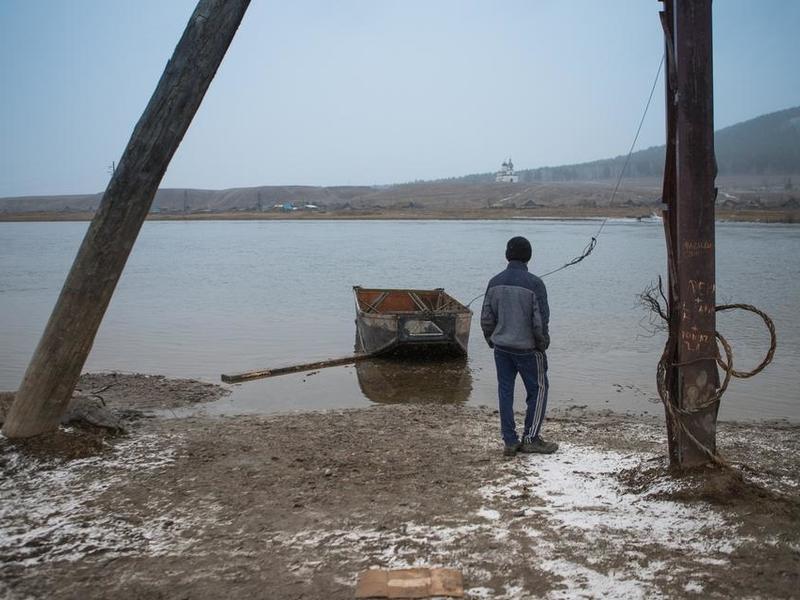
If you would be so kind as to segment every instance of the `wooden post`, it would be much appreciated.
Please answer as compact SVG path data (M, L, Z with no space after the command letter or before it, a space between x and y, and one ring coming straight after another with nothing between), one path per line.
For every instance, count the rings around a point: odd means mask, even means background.
M32 358L5 423L3 433L10 438L27 437L54 430L67 407L117 283L164 174L207 90L249 5L249 0L200 0L141 118L136 126L88 230L39 343Z
M680 417L690 433L710 452L716 452L716 423L718 403L706 406L720 384L716 365L715 312L715 186L716 167L714 153L711 0L673 0L671 8L672 15L671 30L675 62L674 71L674 96L668 106L674 120L674 175L668 163L664 176L674 177L674 214L669 214L670 242L674 254L670 285L673 304L670 332L674 339L677 368L673 368L670 389L675 392L678 407L693 413ZM708 463L710 457L681 428L674 432L676 446L670 455L682 469Z
M664 10L659 14L665 37L665 85L666 145L662 192L662 201L664 208L662 215L667 250L668 272L667 296L668 300L669 332L678 332L680 312L673 309L680 305L677 287L677 275L675 271L677 222L676 217L676 200L677 192L676 169L676 118L677 80L674 47L673 23L674 19L673 0L663 0ZM670 411L665 407L667 431L668 451L671 465L678 465L678 444L677 433ZM676 367L669 366L666 373L670 399L678 398ZM670 363L677 363L677 348L673 342L668 349Z

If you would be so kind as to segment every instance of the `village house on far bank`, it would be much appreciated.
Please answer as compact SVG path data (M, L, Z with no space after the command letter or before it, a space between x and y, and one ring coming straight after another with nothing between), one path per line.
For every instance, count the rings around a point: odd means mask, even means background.
M299 210L314 211L321 209L319 206L314 204L308 203L301 206L300 207L296 206L291 202L286 202L284 203L279 203L274 205L272 210L277 210L285 212L290 212Z

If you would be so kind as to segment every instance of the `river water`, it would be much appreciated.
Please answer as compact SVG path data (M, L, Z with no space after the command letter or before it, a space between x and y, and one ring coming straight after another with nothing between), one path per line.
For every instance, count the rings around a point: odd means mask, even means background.
M219 375L343 355L352 352L354 336L352 285L371 287L443 287L464 303L483 292L489 278L504 267L505 240L514 235L528 236L534 247L533 272L547 272L579 254L600 223L596 221L228 221L146 222L102 325L85 370L140 372L218 381ZM607 222L594 253L580 264L546 278L552 315L550 362L551 406L563 408L575 405L637 413L663 414L655 394L654 374L665 336L649 332L647 315L637 304L637 294L666 270L662 225L620 220ZM742 420L783 418L800 422L800 229L797 225L717 224L717 301L751 303L768 312L776 322L779 346L774 362L760 375L750 380L734 380L723 400L720 418ZM493 360L478 327L480 299L475 302L469 357L465 363L407 364L379 361L234 385L234 393L206 409L227 414L365 406L377 402L460 402L494 405L496 396ZM0 390L17 388L88 224L84 223L0 223ZM736 369L751 369L768 348L768 336L757 316L721 313L718 328L733 344Z

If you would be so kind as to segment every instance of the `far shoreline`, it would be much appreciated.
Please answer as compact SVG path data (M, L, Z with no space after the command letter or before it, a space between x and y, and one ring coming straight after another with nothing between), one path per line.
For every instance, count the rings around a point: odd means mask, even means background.
M655 207L637 207L577 208L555 207L551 208L519 209L492 208L459 210L399 209L353 209L330 211L272 211L266 212L246 211L167 213L150 213L146 220L153 221L328 221L350 220L379 221L412 220L484 220L488 221L517 219L532 220L563 220L636 219L646 220L661 212ZM776 210L730 210L722 209L716 211L716 221L795 224L800 222L800 209ZM54 212L0 212L0 222L74 222L91 221L95 214L91 212L58 211Z

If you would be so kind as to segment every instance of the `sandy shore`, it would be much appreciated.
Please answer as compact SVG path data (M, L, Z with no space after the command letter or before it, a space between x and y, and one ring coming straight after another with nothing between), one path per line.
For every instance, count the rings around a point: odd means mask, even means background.
M116 383L101 394L109 408L124 419L128 433L114 436L102 430L69 425L50 441L0 442L0 598L352 598L357 572L368 567L443 566L463 569L467 598L654 597L796 597L800 578L800 425L722 423L719 439L721 451L738 466L745 479L714 469L676 479L666 472L663 422L573 408L550 416L544 434L562 444L555 456L501 457L496 415L491 408L398 405L283 415L212 418L201 413L180 419L170 417L169 408L202 404L225 392L216 385L144 376L93 376L82 379L84 392Z

